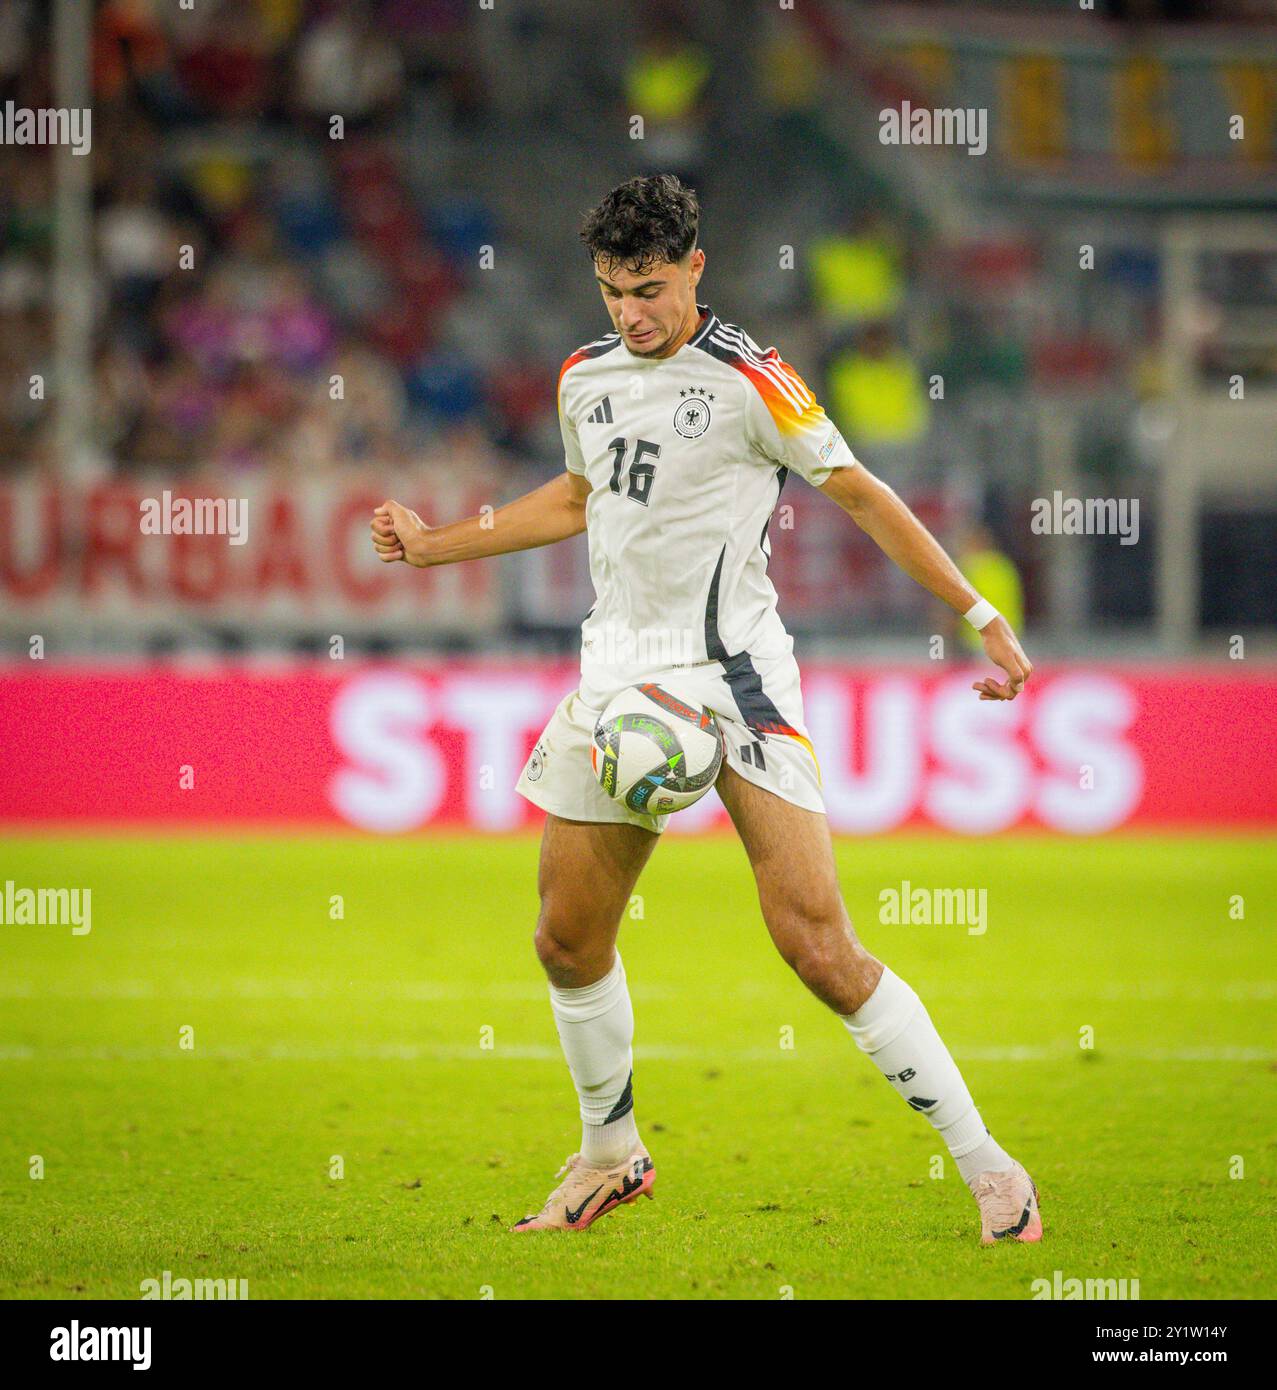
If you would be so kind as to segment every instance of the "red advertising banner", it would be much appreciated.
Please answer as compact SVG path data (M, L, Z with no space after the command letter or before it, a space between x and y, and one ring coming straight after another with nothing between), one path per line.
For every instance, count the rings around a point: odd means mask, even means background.
M399 834L444 827L504 832L538 824L542 816L513 790L536 735L578 674L572 665L477 661L425 666L332 663L271 671L77 670L14 664L0 670L0 823L14 825L138 825L354 828L377 834ZM812 663L804 666L805 715L821 766L827 810L834 831L867 834L917 825L976 835L1034 826L1078 835L1133 828L1277 828L1277 670L1237 674L1226 669L1067 667L1039 676L1013 704L980 702L970 689L971 672L934 675L913 669L860 670ZM713 793L669 822L673 834L726 826L726 814Z
M492 567L454 566L413 572L379 563L369 542L369 523L375 506L394 495L432 519L477 514L499 502L505 482L488 471L467 481L298 479L286 486L255 478L172 481L117 481L87 485L34 481L0 484L0 624L22 635L69 620L132 629L160 619L211 620L230 618L268 627L274 622L323 622L340 634L345 626L411 624L413 632L488 628L502 616L500 574Z

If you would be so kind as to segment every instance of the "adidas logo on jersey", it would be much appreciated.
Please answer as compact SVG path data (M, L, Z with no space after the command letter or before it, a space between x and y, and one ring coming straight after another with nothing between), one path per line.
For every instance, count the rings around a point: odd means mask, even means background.
M587 418L588 423L613 423L613 416L610 401L610 397L605 395L599 403Z
M754 743L742 745L740 752L741 762L755 767L762 772L767 770L761 742L755 741Z

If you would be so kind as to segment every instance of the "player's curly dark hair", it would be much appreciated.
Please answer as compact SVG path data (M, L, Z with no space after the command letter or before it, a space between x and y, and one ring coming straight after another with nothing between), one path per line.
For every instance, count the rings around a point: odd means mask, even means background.
M613 189L594 209L587 213L579 234L593 261L599 262L604 275L622 266L633 274L643 274L656 263L681 261L696 246L700 209L696 193L671 174L656 174L635 177Z

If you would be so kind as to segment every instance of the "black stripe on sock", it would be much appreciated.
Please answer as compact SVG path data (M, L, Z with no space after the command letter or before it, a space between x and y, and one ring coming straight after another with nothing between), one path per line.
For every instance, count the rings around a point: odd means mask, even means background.
M633 1075L631 1070L628 1077L623 1092L603 1123L608 1124L623 1117L633 1109L633 1103L632 1083Z

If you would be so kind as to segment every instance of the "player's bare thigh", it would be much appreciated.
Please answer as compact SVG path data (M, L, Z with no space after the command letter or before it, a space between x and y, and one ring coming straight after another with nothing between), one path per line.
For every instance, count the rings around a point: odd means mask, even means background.
M820 999L842 1014L854 1012L875 989L883 967L856 939L841 895L827 818L755 785L725 764L715 784L744 846L757 882L760 904L768 930L782 956Z
M561 988L581 988L602 978L611 967L619 923L641 872L660 836L637 825L572 821L548 813L544 824L538 875L540 906L536 935L536 950L551 983Z

